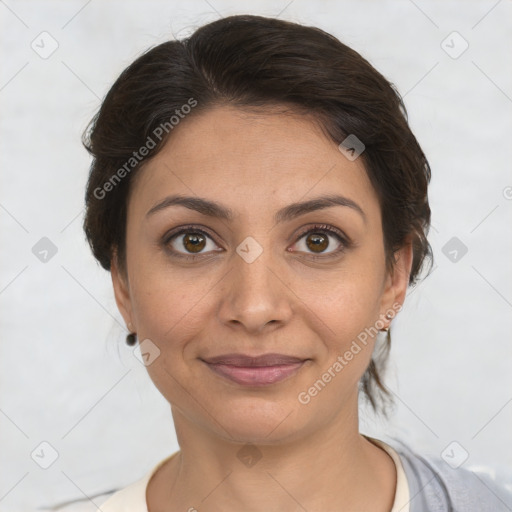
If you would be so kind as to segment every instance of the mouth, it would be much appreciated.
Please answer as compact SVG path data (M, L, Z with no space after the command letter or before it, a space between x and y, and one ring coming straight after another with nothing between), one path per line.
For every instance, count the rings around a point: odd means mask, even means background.
M229 380L245 386L267 386L284 380L297 373L307 360L301 358L279 354L266 354L261 356L253 357L240 354L228 354L206 359L201 359L213 372Z

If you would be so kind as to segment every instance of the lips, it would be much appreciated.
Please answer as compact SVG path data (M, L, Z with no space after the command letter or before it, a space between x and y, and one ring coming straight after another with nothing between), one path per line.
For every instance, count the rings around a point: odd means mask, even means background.
M227 354L205 359L204 361L211 364L223 364L235 366L256 367L282 365L292 364L301 362L305 359L274 353L269 353L259 356L250 356L242 354Z
M205 359L202 360L208 365L208 367L217 374L241 385L252 386L264 386L282 381L296 373L304 364L305 360L297 357L273 353L254 357L242 354L227 354Z

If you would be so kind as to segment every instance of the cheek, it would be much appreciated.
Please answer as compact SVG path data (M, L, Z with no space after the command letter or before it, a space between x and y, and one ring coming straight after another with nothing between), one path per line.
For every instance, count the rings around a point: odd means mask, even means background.
M199 337L201 327L209 313L204 309L208 304L203 297L208 288L197 283L185 283L183 277L146 273L141 275L133 289L135 304L134 312L138 328L138 336L140 341L148 339L156 345L158 355L146 368L153 383L165 398L171 403L186 403L190 398L184 388L190 388L191 376L184 358L190 341Z
M185 279L174 273L160 273L156 272L143 274L137 279L137 283L132 290L134 301L134 311L139 329L143 336L154 340L166 349L179 346L179 340L194 332L198 324L204 316L208 301L203 297L212 285L208 285L208 280L203 278L195 279Z
M316 331L321 337L321 346L317 353L320 355L307 378L302 381L296 396L300 413L307 411L310 416L319 418L335 413L341 405L347 403L353 397L359 382L370 362L378 332L374 327L378 311L378 298L374 286L365 285L358 279L351 280L347 278L342 286L335 288L330 295L316 298L309 297L309 304L322 321L321 335L317 324Z
M325 323L327 338L336 345L342 345L365 329L373 325L378 318L381 298L382 274L376 261L366 263L363 258L357 258L360 260L352 265L347 264L339 272L331 273L325 281L318 281L304 284L300 294L305 305L312 311Z
M355 383L361 376L369 363L373 350L376 332L372 327L375 322L374 312L376 303L375 296L369 291L366 295L362 295L360 288L357 297L350 293L348 287L332 297L332 301L321 300L323 307L318 310L331 329L325 331L324 343L327 354L319 361L318 377L325 381L335 380L341 386L345 388L349 383ZM337 379L329 379L336 373ZM329 375L324 374L329 371ZM337 387L335 383L333 387Z
M378 328L375 324L379 318L381 294L382 274L377 259L365 258L361 255L357 260L329 278L329 283L324 283L323 287L304 288L302 296L305 304L303 315L311 319L317 317L320 321L309 327L322 336L323 350L317 373L319 377L327 371L332 375L336 374L338 384L346 386L348 381L355 382L361 377L370 361ZM329 374L324 379L329 380Z
M166 371L178 379L187 377L187 364L196 356L195 351L198 340L204 340L206 327L212 318L215 301L215 286L218 281L218 276L209 276L200 271L196 272L183 269L164 267L160 264L146 264L138 268L144 270L133 276L132 295L134 299L134 315L137 323L139 340L148 339L155 343L160 353L157 363L148 368L151 377L156 379L159 373L164 379Z

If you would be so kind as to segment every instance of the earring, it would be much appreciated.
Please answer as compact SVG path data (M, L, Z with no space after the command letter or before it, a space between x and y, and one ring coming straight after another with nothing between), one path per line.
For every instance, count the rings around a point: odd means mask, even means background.
M136 337L136 333L129 333L126 337L126 344L130 346L131 346L135 345L137 341Z
M386 327L379 330L383 332L388 332L390 327L390 325L389 325ZM386 319L391 320L392 318L392 317L388 312L386 315Z
M137 341L135 332L130 332L126 337L126 344L130 346L131 346L135 345ZM128 325L129 330L132 331L132 325L130 322Z

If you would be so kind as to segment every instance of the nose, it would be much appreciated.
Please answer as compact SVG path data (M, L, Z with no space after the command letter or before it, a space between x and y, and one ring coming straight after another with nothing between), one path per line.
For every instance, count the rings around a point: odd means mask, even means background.
M292 315L292 307L291 302L294 296L293 292L284 280L285 274L270 250L263 250L259 256L253 261L243 257L238 254L234 254L230 269L224 280L222 294L222 302L219 311L220 320L226 325L243 329L252 334L258 334L278 327L288 323Z

